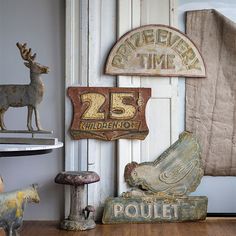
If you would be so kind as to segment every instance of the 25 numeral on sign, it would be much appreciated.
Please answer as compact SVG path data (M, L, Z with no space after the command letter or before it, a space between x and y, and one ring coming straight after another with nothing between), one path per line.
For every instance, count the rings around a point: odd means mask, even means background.
M68 94L71 99L73 106L73 120L70 129L70 131L72 138L77 139L89 138L107 140L114 140L122 138L135 139L144 139L148 133L148 129L145 118L145 112L146 104L151 95L151 89L147 88L124 88L90 87L70 87L68 90Z
M135 97L133 93L111 93L111 102L109 114L109 118L114 119L133 119L136 113L136 107L133 105L129 104L125 104L124 101L128 99L133 101ZM101 112L102 107L104 104L106 100L105 96L101 94L97 93L85 93L80 96L81 98L82 103L86 104L87 102L88 106L88 107L83 114L81 118L89 120L89 119L104 120L105 118L105 112Z

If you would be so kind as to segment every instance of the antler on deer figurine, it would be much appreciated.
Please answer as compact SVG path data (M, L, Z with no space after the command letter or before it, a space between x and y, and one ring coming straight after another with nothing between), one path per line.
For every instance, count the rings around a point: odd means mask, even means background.
M19 48L22 59L25 60L24 65L30 69L30 83L26 85L0 85L0 130L6 130L6 127L4 123L4 114L8 109L10 107L22 107L27 106L28 110L27 123L27 127L29 131L33 131L32 120L32 115L34 110L35 118L35 123L38 131L42 130L39 118L38 106L41 102L43 98L44 90L44 85L42 80L40 76L42 74L46 74L49 72L49 68L38 63L34 61L36 57L36 53L32 55L31 52L31 48L27 49L27 43L21 44L19 42L15 45Z

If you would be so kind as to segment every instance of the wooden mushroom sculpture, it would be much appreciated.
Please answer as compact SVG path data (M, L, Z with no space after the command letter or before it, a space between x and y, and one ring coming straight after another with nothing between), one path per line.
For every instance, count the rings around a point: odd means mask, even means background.
M100 178L97 173L90 171L80 171L82 172L74 171L70 171L66 172L62 172L57 175L55 179L55 183L69 185L71 186L71 194L70 213L67 219L64 219L61 223L61 228L67 230L72 230L77 231L90 229L95 228L96 224L95 224L94 220L89 217L90 213L95 211L94 207L89 205L84 209L82 209L82 201L84 197L84 185L100 181Z

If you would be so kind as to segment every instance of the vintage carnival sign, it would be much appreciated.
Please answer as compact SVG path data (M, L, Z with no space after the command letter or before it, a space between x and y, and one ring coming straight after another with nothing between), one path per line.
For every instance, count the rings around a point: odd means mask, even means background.
M76 139L90 138L106 140L114 140L122 138L135 139L144 139L147 135L149 131L145 119L145 112L146 104L151 95L151 89L147 88L116 88L94 87L70 87L68 90L68 94L72 101L73 107L73 120L70 128L70 132L73 138Z
M176 29L168 26L160 25L146 25L130 31L120 38L111 51L106 62L105 73L113 75L125 75L158 76L174 76L197 77L206 77L206 71L203 59L195 45L187 36Z

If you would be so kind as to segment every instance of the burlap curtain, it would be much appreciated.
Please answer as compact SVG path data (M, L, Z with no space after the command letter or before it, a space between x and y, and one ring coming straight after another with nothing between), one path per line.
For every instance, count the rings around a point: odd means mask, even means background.
M202 153L205 175L223 176L226 175L236 175L236 83L236 24L215 10L187 11L186 20L186 33L195 43L199 49L205 61L207 72L207 78L203 79L186 79L186 129L195 133L201 143L202 149Z

